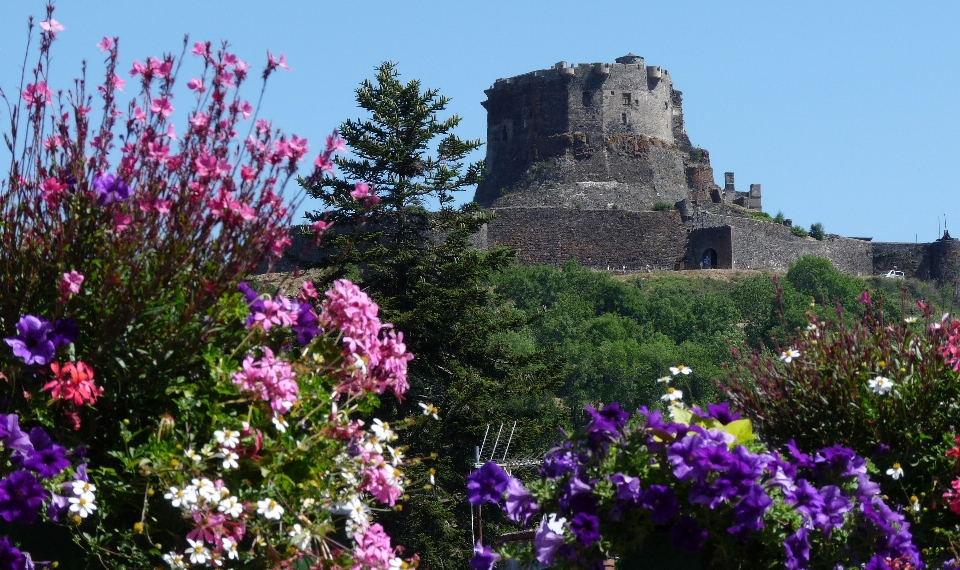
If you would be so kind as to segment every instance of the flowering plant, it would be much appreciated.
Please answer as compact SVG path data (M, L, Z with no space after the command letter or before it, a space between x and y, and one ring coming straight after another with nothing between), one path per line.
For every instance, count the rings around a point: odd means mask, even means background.
M401 334L379 320L377 306L351 283L342 280L324 297L307 282L296 300L236 290L238 279L288 246L289 208L280 196L307 151L307 140L273 129L238 92L251 67L223 46L184 43L200 66L187 85L196 103L179 135L174 120L175 81L189 58L167 55L134 62L128 75L137 79L139 92L124 109L117 102L127 82L120 77L117 38L104 38L105 80L91 96L83 76L65 94L50 87L50 48L64 29L48 4L40 35L39 57L16 98L7 99L9 175L0 181L0 326L6 352L0 352L0 368L7 387L0 411L12 412L0 432L7 462L0 465L0 512L13 521L46 526L0 538L0 570L32 567L31 558L73 568L99 564L112 568L212 566L389 568L410 565L371 516L371 504L398 508L406 489L404 448L396 443L398 426L356 420L357 413L372 414L386 392L400 398L406 390L407 353ZM340 143L333 134L309 176L324 176ZM48 539L66 529L80 548L68 549ZM263 80L287 63L269 53ZM251 122L246 140L237 136L245 121Z
M847 448L832 445L809 456L791 444L782 455L754 442L749 422L730 413L728 405L711 405L706 412L673 408L674 420L666 420L660 412L642 408L632 418L614 403L601 409L586 408L592 419L583 431L569 437L544 457L539 480L526 487L490 462L469 477L468 496L474 504L500 503L510 519L536 528L532 546L492 548L478 544L472 567L487 570L502 556L566 568L601 568L604 559L618 557L643 563L645 538L664 534L680 549L699 552L702 562L714 568L829 568L867 565L868 569L920 567L919 551L912 545L908 521L888 507L868 475L866 461Z
M932 560L956 556L951 541L943 531L956 525L955 516L944 507L941 497L955 467L945 453L953 444L956 413L960 406L959 350L960 322L946 314L937 319L929 305L919 302L920 319L909 317L899 322L885 322L883 313L867 291L860 298L866 314L852 323L844 320L838 308L836 319L825 322L811 316L807 326L772 351L740 355L727 377L720 382L720 389L735 408L753 421L763 438L777 446L794 439L801 448L812 449L836 443L845 445L870 460L884 494L910 517L916 543Z

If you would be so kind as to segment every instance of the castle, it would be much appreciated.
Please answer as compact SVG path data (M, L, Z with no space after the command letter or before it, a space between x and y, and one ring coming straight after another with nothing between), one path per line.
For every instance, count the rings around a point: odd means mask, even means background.
M919 279L953 279L960 268L960 242L947 236L932 243L881 243L829 234L821 240L794 235L789 219L780 224L762 220L761 184L750 184L748 192L737 191L733 172L724 173L724 187L717 186L707 150L692 146L685 130L681 92L675 89L668 70L645 64L643 58L629 53L613 62L571 65L561 61L551 68L495 81L482 104L488 113L486 172L474 200L498 214L476 238L480 247L503 245L517 248L522 264L558 264L573 258L591 268L629 271L708 268L785 270L803 254L825 257L841 270L860 276L897 268Z

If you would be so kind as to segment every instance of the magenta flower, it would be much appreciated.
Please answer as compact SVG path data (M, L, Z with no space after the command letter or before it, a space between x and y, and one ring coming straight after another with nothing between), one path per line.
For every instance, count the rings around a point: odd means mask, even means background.
M42 30L49 33L53 37L58 33L66 29L65 27L56 20L52 18L49 20L40 22L39 25Z
M103 37L102 41L96 45L102 52L106 52L111 50L115 45L115 41L111 38L107 37Z
M32 315L23 315L16 326L18 332L17 336L3 339L13 349L14 355L23 359L26 364L46 365L52 360L55 354L55 347L52 337L53 327L50 322Z
M380 198L372 191L369 185L363 182L357 182L355 185L355 189L349 194L362 203L365 209L369 210L375 205L380 202Z
M169 118L172 114L174 110L173 106L166 97L154 98L150 108L153 113L162 115L165 118Z
M80 292L80 288L85 279L83 275L72 269L70 272L62 274L62 278L60 284L60 289L61 295L65 298Z
M130 197L131 191L130 187L117 176L111 173L108 173L103 175L96 177L93 184L97 194L97 201L98 205L102 206L118 202L122 202L126 200Z

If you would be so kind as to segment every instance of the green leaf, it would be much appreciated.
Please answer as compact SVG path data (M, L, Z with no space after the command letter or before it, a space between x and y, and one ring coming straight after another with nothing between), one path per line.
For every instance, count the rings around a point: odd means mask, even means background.
M753 432L751 422L747 419L740 419L732 422L723 427L724 431L728 432L736 438L738 444L743 444L755 440L756 436Z

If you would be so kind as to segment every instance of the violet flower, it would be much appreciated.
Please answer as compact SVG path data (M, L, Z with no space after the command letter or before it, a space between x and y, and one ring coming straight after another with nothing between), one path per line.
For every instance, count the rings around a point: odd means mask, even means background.
M489 546L484 546L478 541L474 549L475 555L468 565L474 570L492 570L495 563L502 557L493 551Z
M108 173L95 178L93 184L95 190L97 194L97 204L103 206L117 202L122 202L130 198L131 188L118 177L112 173Z
M17 414L0 414L0 440L5 448L13 450L25 455L32 453L34 449L29 436L20 429Z
M59 319L53 323L50 338L56 348L66 344L75 343L78 339L81 331L72 318L69 318Z
M599 519L596 515L585 512L577 512L574 516L570 526L571 533L575 536L580 544L586 548L598 542L601 538L599 531Z
M487 462L478 470L467 476L467 492L468 500L471 504L478 505L488 502L499 504L502 500L503 494L507 487L509 477L500 466L493 462Z
M565 519L551 515L544 518L534 538L534 547L537 561L544 565L551 566L554 564L557 551L564 542L561 532Z
M23 570L26 566L26 559L23 553L11 544L6 536L0 537L0 570Z
M773 503L773 501L759 484L754 484L734 508L734 525L728 528L728 532L745 539L751 531L759 531L763 526L763 516Z
M41 427L34 427L30 432L30 440L33 445L34 452L26 456L23 466L37 473L40 478L50 478L55 476L71 465L65 457L67 449L53 442L49 435Z
M3 339L12 348L15 355L23 359L26 364L47 365L54 357L56 348L50 336L53 328L50 322L32 315L23 315L16 326L18 332L17 336Z
M822 488L820 493L823 498L823 506L815 521L815 526L821 530L825 535L829 537L833 529L841 527L844 522L844 514L851 509L851 504L849 500L838 487L830 485Z
M510 519L514 521L519 522L525 527L528 523L530 518L539 513L539 508L530 492L524 488L523 484L518 479L511 477L506 488L506 511Z
M787 538L784 542L785 554L785 568L788 570L802 570L806 569L810 558L810 546L807 528L801 527L797 532Z
M31 524L35 521L42 503L47 497L47 492L31 473L21 470L14 472L0 481L0 517L9 522L24 524Z
M679 504L675 494L671 488L660 485L652 485L642 493L641 501L641 505L651 511L651 520L656 524L664 525L668 523L676 517L680 512Z

